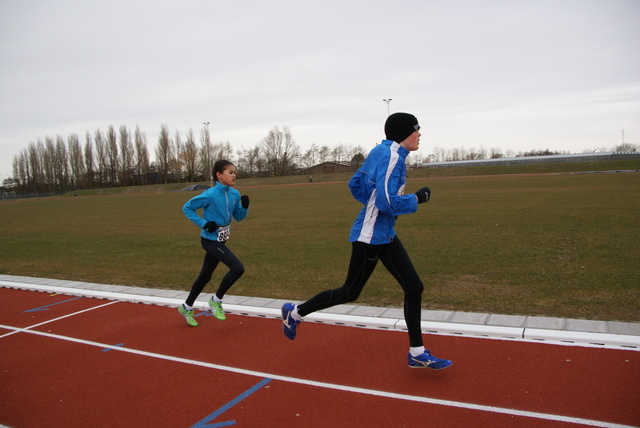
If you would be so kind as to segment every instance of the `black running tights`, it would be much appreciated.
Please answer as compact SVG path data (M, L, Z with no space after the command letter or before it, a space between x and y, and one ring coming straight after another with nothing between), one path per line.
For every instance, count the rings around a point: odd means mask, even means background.
M224 276L216 293L219 298L222 298L232 285L243 275L245 270L243 265L230 249L226 247L224 242L213 241L201 238L201 245L206 252L200 274L192 285L190 293L186 301L187 305L192 306L197 298L203 290L207 283L211 280L213 273L220 261L230 269Z
M377 264L379 259L398 282L404 291L404 315L409 335L410 346L415 347L423 345L421 330L421 301L424 288L423 284L413 265L409 256L397 235L391 243L382 245L371 245L360 242L353 242L351 258L346 281L342 287L321 292L314 297L298 306L298 312L301 316L305 316L313 312L337 305L355 301L358 297Z

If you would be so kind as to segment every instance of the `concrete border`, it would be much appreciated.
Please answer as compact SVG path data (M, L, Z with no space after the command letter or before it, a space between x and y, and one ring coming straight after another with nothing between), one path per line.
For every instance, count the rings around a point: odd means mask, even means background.
M473 313L465 312L422 310L422 329L423 333L535 342L631 350L640 350L640 323L615 322ZM20 276L0 275L0 287L28 290L173 307L181 305L189 294L185 291L144 288ZM308 315L304 321L367 328L407 331L402 309L373 307L356 305L341 305ZM224 305L225 313L267 318L280 318L280 309L286 300L226 295ZM204 292L194 306L201 311L209 310L207 302L211 295Z

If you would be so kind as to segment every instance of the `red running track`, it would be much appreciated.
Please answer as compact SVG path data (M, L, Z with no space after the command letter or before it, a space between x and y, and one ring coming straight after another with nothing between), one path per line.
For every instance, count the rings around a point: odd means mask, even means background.
M130 426L151 427L401 427L426 426L449 427L495 427L640 426L640 352L503 340L427 335L424 339L435 355L454 360L454 365L447 370L411 369L406 366L407 336L402 332L302 323L296 341L285 339L279 320L230 315L223 323L205 313L198 314L199 328L190 328L173 308L2 288L0 294L0 424L12 427Z

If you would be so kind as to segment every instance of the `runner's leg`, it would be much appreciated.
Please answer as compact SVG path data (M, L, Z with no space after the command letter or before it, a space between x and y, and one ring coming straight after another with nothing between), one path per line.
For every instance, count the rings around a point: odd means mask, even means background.
M407 326L409 337L411 347L423 346L421 327L421 303L424 286L409 256L397 235L393 242L385 247L380 255L380 259L384 265L399 283L404 292L404 315Z
M377 253L382 246L374 246L359 242L352 242L352 252L346 281L342 287L321 292L312 298L298 306L298 315L305 316L313 312L344 303L355 301L358 297L378 262L378 257Z
M244 274L245 270L244 266L231 250L227 247L224 242L210 241L203 245L208 254L224 264L229 268L229 272L226 273L221 282L215 294L218 298L222 299L226 293L237 280Z
M206 252L204 258L202 267L199 275L192 285L189 295L186 300L186 304L191 307L197 298L201 293L206 285L211 279L212 275L218 264L219 260L211 255L207 249L209 243L214 243L212 241L201 238L201 243Z

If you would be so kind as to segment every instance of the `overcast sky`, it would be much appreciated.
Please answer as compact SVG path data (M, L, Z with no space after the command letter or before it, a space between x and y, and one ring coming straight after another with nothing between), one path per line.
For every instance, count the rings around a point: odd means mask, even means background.
M7 178L12 171L12 158L31 143L49 136L78 134L84 145L85 132L125 125L133 131L138 124L147 137L153 155L161 124L167 124L173 137L178 130L183 137L191 127L197 135L208 120L213 142L229 141L236 150L256 146L274 126L289 126L294 139L304 149L314 144L331 146L341 143L361 146L368 151L382 139L388 104L382 101L390 97L389 110L415 113L422 127L421 154L431 154L434 145L446 149L462 147L524 151L546 149L578 152L611 148L621 143L623 128L626 142L640 145L640 0L370 0L172 1L0 0L0 178Z

